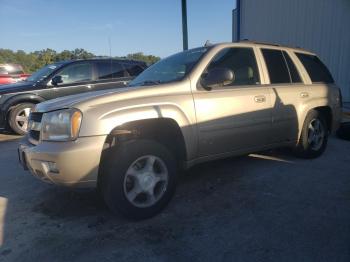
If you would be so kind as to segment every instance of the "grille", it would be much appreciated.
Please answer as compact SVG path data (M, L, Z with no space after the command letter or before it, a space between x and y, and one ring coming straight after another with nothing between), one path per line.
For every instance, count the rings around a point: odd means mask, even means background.
M42 119L43 113L33 112L30 114L29 120L31 120L35 122L39 122L40 123Z
M41 122L43 114L43 113L32 112L30 115L29 120L30 129L29 130L29 141L34 144L37 144L40 138L40 128L37 128L41 126Z

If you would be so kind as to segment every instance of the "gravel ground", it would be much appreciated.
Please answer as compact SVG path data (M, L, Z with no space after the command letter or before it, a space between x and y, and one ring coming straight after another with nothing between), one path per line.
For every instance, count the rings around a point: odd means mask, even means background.
M331 138L327 150L323 156L315 160L298 160L286 152L278 150L242 157L217 161L195 167L181 177L177 192L169 206L159 215L151 219L139 222L128 221L118 216L113 216L100 201L93 190L72 191L45 184L37 180L18 166L16 152L17 144L16 137L0 133L0 261L189 261L334 261L350 261L350 142Z

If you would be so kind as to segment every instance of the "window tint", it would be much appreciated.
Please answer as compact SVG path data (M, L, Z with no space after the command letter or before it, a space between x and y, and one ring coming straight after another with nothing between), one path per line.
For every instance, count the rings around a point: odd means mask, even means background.
M97 71L98 79L108 79L112 78L112 65L111 61L98 61L97 63L96 61Z
M271 84L290 83L290 78L288 69L284 58L281 50L266 49L262 49L262 53L268 70L270 81Z
M127 74L124 69L121 63L116 61L113 61L112 66L112 76L113 78L117 78L127 76Z
M83 63L79 64L75 64L68 66L61 71L58 75L62 76L63 83L61 84L67 84L77 82L89 81L92 80L92 65L89 63Z
M283 51L283 54L288 66L289 71L291 80L292 80L292 83L300 83L302 82L300 76L296 67L294 63L290 57L287 52Z
M304 66L310 77L312 82L318 82L333 83L334 81L331 74L327 68L320 60L317 56L299 53L296 53L297 57L299 58L301 62Z
M124 66L130 76L136 76L140 74L143 70L143 68L139 65L135 64L131 64L125 63Z
M207 69L207 72L214 68L229 68L234 72L235 76L235 81L227 85L255 85L260 83L258 70L256 61L253 49L249 48L227 48L219 52L212 61Z

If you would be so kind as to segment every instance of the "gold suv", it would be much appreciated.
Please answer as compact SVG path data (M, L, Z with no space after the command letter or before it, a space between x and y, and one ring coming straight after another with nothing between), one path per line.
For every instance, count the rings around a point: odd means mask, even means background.
M179 170L202 162L279 147L292 147L298 157L311 158L320 156L326 148L328 135L338 127L341 114L341 95L329 71L316 55L301 49L249 42L239 42L214 45L192 49L168 57L151 66L138 76L125 88L87 93L55 99L37 105L30 117L28 134L19 147L19 155L22 165L38 178L46 182L67 186L98 187L110 209L120 212L129 217L140 219L155 215L166 205L174 193Z

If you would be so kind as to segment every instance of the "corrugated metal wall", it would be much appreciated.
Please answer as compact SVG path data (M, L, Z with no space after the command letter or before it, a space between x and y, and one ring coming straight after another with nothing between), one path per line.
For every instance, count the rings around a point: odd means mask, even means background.
M350 0L241 0L241 39L246 39L267 42L273 42L291 46L298 46L312 51L318 54L330 69L337 83L341 88L343 93L344 101L350 101Z

